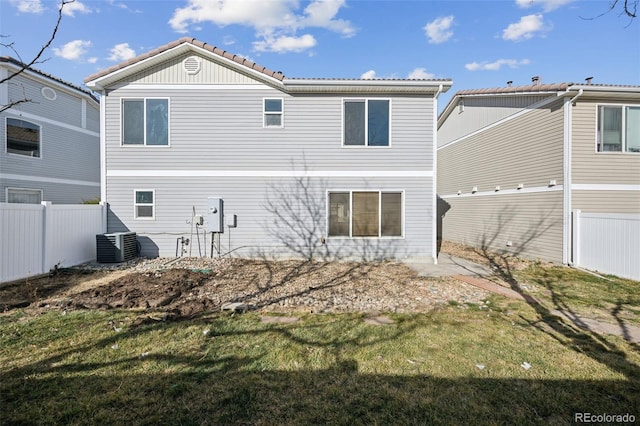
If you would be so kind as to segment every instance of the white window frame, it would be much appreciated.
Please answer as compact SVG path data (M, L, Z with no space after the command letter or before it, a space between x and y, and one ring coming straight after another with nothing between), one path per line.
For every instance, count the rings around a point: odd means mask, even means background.
M264 97L262 101L263 111L263 128L276 128L274 129L284 128L284 115L285 105L284 98L280 97ZM279 100L281 103L281 112L266 111L266 100ZM280 125L276 126L277 125L267 125L267 115L280 115L281 119Z
M6 187L5 190L5 199L8 204L9 202L9 195L10 191L17 191L38 192L40 196L40 200L38 203L34 203L34 205L39 204L41 204L44 199L43 190L38 188L33 188L13 187Z
M599 155L639 155L640 152L636 152L628 151L626 136L626 125L627 109L628 107L635 108L640 108L640 104L617 104L601 103L596 105L595 135L594 152ZM622 108L621 131L621 151L598 151L599 135L600 109L602 107Z
M120 97L120 146L130 148L166 148L171 146L171 99L168 97ZM147 109L146 104L147 100L167 100L167 145L147 145ZM124 144L124 137L123 106L125 101L143 101L144 107L143 114L143 132L144 144Z
M42 125L37 123L30 120L23 119L22 117L15 117L5 116L5 129L4 133L5 147L5 152L7 155L16 156L20 158L35 160L41 160L44 154L43 149L43 129ZM12 153L8 151L8 120L11 119L22 121L38 126L39 130L39 156L37 157L25 155L24 154Z
M156 197L154 189L134 189L134 210L133 214L134 216L134 220L155 220L156 206ZM152 192L153 202L151 203L137 203L137 192ZM137 207L141 206L145 207L152 206L152 216L150 217L142 216L138 216Z
M375 239L388 240L395 239L397 240L405 238L405 216L406 212L405 203L406 203L405 190L395 189L372 189L367 188L363 189L333 189L327 190L325 195L326 203L326 234L328 239L351 239L355 240L362 239ZM359 192L378 192L378 236L353 236L353 194ZM330 210L330 199L329 197L331 193L349 193L349 236L329 236ZM401 193L401 236L382 236L382 193Z
M350 149L382 149L391 148L392 144L392 98L387 98L367 97L361 98L357 97L355 98L342 98L341 103L342 107L341 116L341 135L342 147ZM377 101L375 100L384 101L388 101L388 127L389 131L388 138L388 144L383 146L369 145L368 130L368 123L369 101ZM345 145L345 102L357 102L359 101L364 102L365 106L365 127L364 129L365 135L364 134L365 144L361 145Z

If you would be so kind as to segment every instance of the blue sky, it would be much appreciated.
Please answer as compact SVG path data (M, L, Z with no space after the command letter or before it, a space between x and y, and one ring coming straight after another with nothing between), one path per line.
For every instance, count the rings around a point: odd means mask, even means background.
M549 0L447 1L316 0L312 1L278 0L78 0L65 6L63 19L56 38L44 57L49 59L36 67L79 86L90 74L184 36L193 37L245 57L290 77L357 78L451 78L454 87L441 97L440 110L456 90L505 86L510 79L516 85L530 84L532 75L540 76L543 83L580 82L593 75L593 83L640 85L640 18L633 21L616 11L608 13L609 1ZM0 30L5 44L11 42L24 61L30 60L48 38L56 19L59 0L0 0ZM11 51L2 47L0 55L17 56Z

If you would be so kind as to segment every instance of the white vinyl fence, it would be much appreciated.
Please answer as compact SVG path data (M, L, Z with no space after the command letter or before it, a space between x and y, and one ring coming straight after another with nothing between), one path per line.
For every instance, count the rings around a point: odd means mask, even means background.
M57 265L62 267L72 266L96 259L96 234L106 233L106 205L54 205L49 202L44 202L40 205L5 203L0 203L0 282L10 281L48 272Z
M573 210L573 264L586 269L640 281L640 215L628 214L584 213L579 210Z

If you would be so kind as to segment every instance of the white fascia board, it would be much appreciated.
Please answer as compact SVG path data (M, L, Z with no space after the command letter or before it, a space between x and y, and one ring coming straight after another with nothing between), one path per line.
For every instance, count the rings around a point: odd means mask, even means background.
M431 81L419 80L400 80L352 79L289 79L285 78L283 82L287 90L292 93L299 92L319 91L317 92L329 91L338 89L347 91L352 90L358 91L369 90L373 92L382 91L388 92L398 90L409 92L413 91L423 93L427 92L431 93L446 92L452 85L452 80L435 80Z
M625 93L640 94L640 86L608 86L586 85L574 85L567 88L567 92L573 92L581 90L585 92L602 92L621 93ZM567 93L572 96L573 96L573 93Z

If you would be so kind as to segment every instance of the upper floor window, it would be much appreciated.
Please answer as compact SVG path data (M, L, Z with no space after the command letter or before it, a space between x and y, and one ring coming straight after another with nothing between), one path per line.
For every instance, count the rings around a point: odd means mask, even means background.
M122 145L169 146L169 99L149 99L122 99L122 115L121 119L122 127Z
M284 127L283 122L283 99L279 98L268 98L264 100L263 108L264 112L264 116L263 127Z
M383 99L348 99L344 100L343 113L343 146L390 146L390 101Z
M597 139L597 152L640 152L640 106L598 106Z
M11 118L7 118L6 123L6 152L9 153L22 155L32 157L41 157L41 135L40 126L30 122L18 119Z

